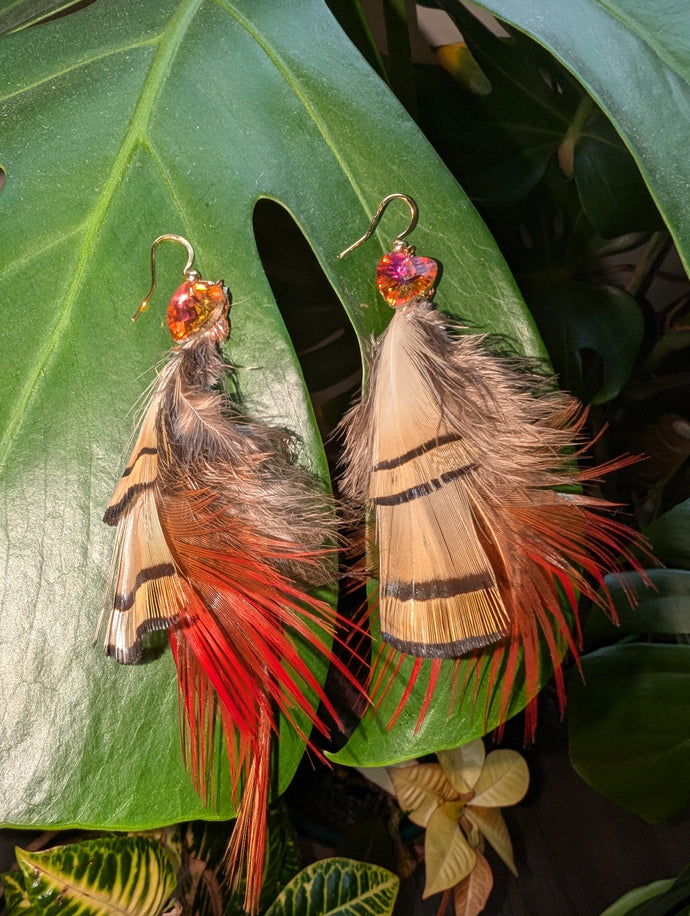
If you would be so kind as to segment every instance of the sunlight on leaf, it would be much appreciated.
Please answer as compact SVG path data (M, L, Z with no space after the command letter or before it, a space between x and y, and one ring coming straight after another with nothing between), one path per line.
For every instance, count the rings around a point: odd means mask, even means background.
M371 246L340 262L336 255L363 231L381 198L395 190L413 195L421 214L413 241L445 266L438 305L473 324L510 337L518 350L542 354L533 326L496 245L469 201L405 111L346 39L322 0L285 4L167 0L140 4L100 0L64 18L2 37L0 111L3 131L1 167L8 177L0 195L0 276L5 294L5 324L0 349L0 455L4 538L0 587L0 678L6 703L0 757L0 823L21 826L59 824L134 829L203 816L230 817L233 811L227 768L222 770L213 810L205 809L189 784L180 749L176 679L171 653L124 671L91 644L104 593L113 540L101 519L120 471L136 404L169 342L160 307L132 326L130 316L149 284L148 249L160 233L179 232L194 242L199 268L229 284L233 301L228 357L237 368L243 407L255 417L298 434L303 465L326 478L324 455L299 365L259 257L253 230L253 211L261 199L276 201L290 213L326 274L362 343L385 326L388 316L375 287L375 262L397 231L395 213L388 214ZM388 731L371 710L351 741L359 765L388 763L414 755L405 738ZM451 690L445 686L418 740L424 752L450 746L467 724L467 709L447 718ZM277 756L276 791L284 790L305 750L303 738L284 726ZM160 303L179 282L179 254L160 251ZM318 680L325 678L324 662L305 650L304 658ZM410 699L410 715L418 714L425 693L422 684ZM473 735L485 728L478 714Z
M531 35L569 68L587 89L611 120L633 155L658 207L675 239L686 268L690 267L690 209L687 205L687 194L678 191L690 187L690 163L686 154L687 123L690 116L690 68L688 64L687 44L690 31L687 16L678 17L678 0L658 0L653 4L623 0L580 0L576 5L569 0L532 0L528 5L522 0L485 0L484 6L506 21Z

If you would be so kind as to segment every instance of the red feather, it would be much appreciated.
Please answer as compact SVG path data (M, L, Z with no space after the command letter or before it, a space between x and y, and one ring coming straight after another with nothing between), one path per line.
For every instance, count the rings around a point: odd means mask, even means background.
M150 630L167 628L178 673L184 759L203 801L213 796L213 733L219 719L225 738L238 817L227 853L228 872L235 888L246 875L244 906L251 913L258 911L264 862L272 743L281 713L301 739L308 742L312 726L327 735L328 729L314 711L317 702L336 723L337 714L301 653L306 646L336 664L352 682L349 671L331 655L330 643L335 627L335 612L309 590L332 579L336 536L333 503L315 479L295 463L292 439L286 432L249 421L216 385L223 384L228 370L217 348L228 332L228 291L187 271L187 280L171 298L167 324L178 342L157 381L130 461L104 519L118 528L112 579L113 607L107 629L105 651L124 664L139 660L143 636Z

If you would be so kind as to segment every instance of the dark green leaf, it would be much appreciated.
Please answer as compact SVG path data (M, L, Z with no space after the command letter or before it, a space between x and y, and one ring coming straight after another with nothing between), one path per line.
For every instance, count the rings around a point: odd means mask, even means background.
M604 648L582 657L582 680L577 673L571 678L568 694L568 725L571 760L576 770L588 784L622 806L639 814L650 822L658 822L684 810L690 802L690 705L687 701L690 691L690 645L663 645L635 643Z
M176 249L160 251L159 289L150 309L135 326L128 320L149 284L148 252L153 239L162 232L182 232L195 244L200 269L231 287L233 331L228 348L247 410L302 437L304 463L325 474L323 456L299 369L258 257L252 230L253 207L261 197L281 202L300 226L362 339L386 326L390 310L376 297L375 262L400 230L401 212L387 211L376 239L341 262L336 255L363 232L381 198L395 190L414 196L422 217L413 238L420 252L440 259L445 269L437 303L470 323L512 337L518 349L540 352L531 321L486 227L413 123L344 37L321 0L268 5L245 0L220 5L202 0L160 0L156 4L100 0L83 11L4 38L0 69L3 168L8 176L0 197L0 267L5 317L0 354L3 577L0 586L0 678L5 705L0 760L0 822L15 825L83 825L132 829L204 816L229 818L233 810L225 769L212 808L204 810L185 775L179 747L176 675L169 652L148 664L122 670L90 645L105 588L113 537L101 519L124 459L133 410L169 340L162 325L165 292L178 286L182 264ZM282 727L275 787L285 789L303 752L303 740ZM317 678L325 674L323 661L304 653Z
M472 658L443 660L431 703L426 705L427 690L432 676L431 660L422 662L414 687L393 727L389 727L418 661L408 656L403 660L396 677L380 702L375 698L375 706L366 711L359 725L343 748L329 757L337 763L360 767L386 766L433 752L461 746L497 727L503 719L499 707L499 696L503 685L500 672L496 679L497 691L489 693L491 655L478 661ZM512 687L508 718L525 707L523 673L519 668ZM380 674L385 685L390 678L391 670L380 659L371 679L375 685ZM550 671L545 667L542 685L550 675ZM423 722L419 723L424 709Z
M655 900L667 890L673 883L673 879L666 879L653 882L647 885L638 887L626 893L600 914L603 916L630 916L638 911L640 905L650 900Z
M533 0L528 5L521 0L486 0L482 5L537 40L574 74L608 116L630 150L654 199L673 235L687 269L690 265L690 211L686 192L690 185L690 161L686 155L687 125L690 119L690 60L687 49L690 38L690 21L684 4L674 0L663 0L650 4L645 0L578 0Z
M570 120L577 108L582 92L570 75L532 41L518 34L511 40L498 38L490 32L461 4L453 0L437 4L444 7L456 21L476 60L491 85L491 91L478 97L465 93L455 107L453 120L448 118L447 110L439 113L434 138L442 147L447 136L465 151L462 170L468 192L477 203L488 207L508 205L524 198L542 178L549 161L555 154L567 131Z
M1 0L0 5L0 35L32 25L46 18L59 12L66 11L78 4L82 0Z
M648 230L662 227L661 218L640 176L639 170L611 124L599 110L595 110L587 121L574 147L574 178L584 211L589 221L603 237L613 237L632 231Z
M593 608L588 616L584 630L585 641L590 643L608 638L618 638L631 634L681 634L690 633L690 571L670 569L654 569L645 571L644 578L638 572L626 572L605 577L604 583L609 592L618 616L618 627L599 610ZM636 598L631 604L631 596Z
M333 858L319 861L300 872L289 884L266 912L265 916L391 916L400 881L393 873L378 866L343 858Z
M661 562L670 567L674 566L685 569L690 569L690 498L671 509L649 526L645 533L650 541L654 552Z
M690 911L690 867L686 867L658 899L652 899L642 904L634 910L631 916L686 916Z
M622 289L612 286L595 286L589 283L575 281L559 282L558 278L546 276L525 280L522 288L530 302L561 385L585 402L602 403L615 397L629 378L643 339L644 323L641 310L634 298Z
M505 207L525 198L543 177L550 159L557 157L562 176L575 181L581 204L591 223L603 236L656 227L662 222L632 156L609 121L572 76L550 54L526 36L516 33L508 39L499 38L481 26L467 8L455 0L439 0L439 4L453 16L492 87L491 91L476 99L465 95L459 108L467 112L459 129L450 128L456 143L470 152L461 169L467 191L478 204L488 207ZM439 125L440 140L449 131L447 114Z
M645 886L637 888L627 893L603 912L600 916L686 916L690 909L690 867L683 870L677 879L661 880Z
M30 852L17 848L16 854L31 904L45 916L56 916L67 913L78 916L159 916L176 887L176 870L166 849L157 839L140 836L102 837L41 852Z

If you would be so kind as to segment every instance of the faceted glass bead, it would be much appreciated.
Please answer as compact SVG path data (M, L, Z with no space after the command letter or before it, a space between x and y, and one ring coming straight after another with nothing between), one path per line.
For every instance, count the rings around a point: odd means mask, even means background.
M377 286L387 302L394 308L404 305L417 296L422 295L432 288L436 278L438 268L436 262L430 258L412 255L409 251L390 252L383 256L379 262L377 269Z
M174 340L183 340L201 329L211 317L219 318L226 313L229 303L222 284L198 279L185 281L176 291L169 302L167 313L167 323Z

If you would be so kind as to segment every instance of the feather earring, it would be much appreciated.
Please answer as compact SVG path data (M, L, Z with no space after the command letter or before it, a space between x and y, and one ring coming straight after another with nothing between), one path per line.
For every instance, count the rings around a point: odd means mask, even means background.
M628 458L586 471L576 469L574 452L580 445L586 412L573 397L558 390L552 380L536 375L526 359L492 354L485 336L461 334L461 327L430 304L438 265L403 241L417 223L417 205L404 194L393 194L382 201L366 234L339 255L343 258L371 236L388 204L396 198L407 202L411 222L377 266L377 286L394 312L388 328L374 343L364 393L344 419L341 428L345 440L342 485L345 497L374 514L374 539L367 552L378 556L378 607L383 640L402 653L434 660L430 683L435 683L441 659L459 657L498 643L491 668L492 683L502 673L501 714L506 715L518 664L523 658L528 702L535 698L539 688L540 641L544 639L555 669L561 703L565 695L559 667L565 645L578 654L558 596L564 592L576 613L576 590L616 615L605 593L597 592L605 572L616 567L621 555L637 566L628 551L640 540L634 531L604 514L610 504L580 492L580 484L628 462ZM532 734L535 719L528 717L525 728Z
M329 658L336 616L328 605L307 593L311 587L332 581L336 530L332 502L313 477L295 464L293 438L284 431L245 419L223 389L228 369L218 347L228 336L229 293L222 283L205 280L192 268L194 253L189 241L174 234L157 237L151 249L152 287L133 319L146 308L155 287L155 249L165 239L182 244L188 252L184 281L170 300L166 321L176 344L154 385L130 459L104 516L107 524L118 526L109 592L113 600L105 634L105 653L123 664L139 660L145 633L167 629L178 674L184 757L196 789L205 801L212 787L213 729L218 718L224 731L234 792L242 795L227 855L228 871L236 888L246 872L245 907L252 914L258 910L264 859L271 747L280 712L305 741L312 726L328 734L306 695L318 698L336 722L336 713L295 646L298 640Z

